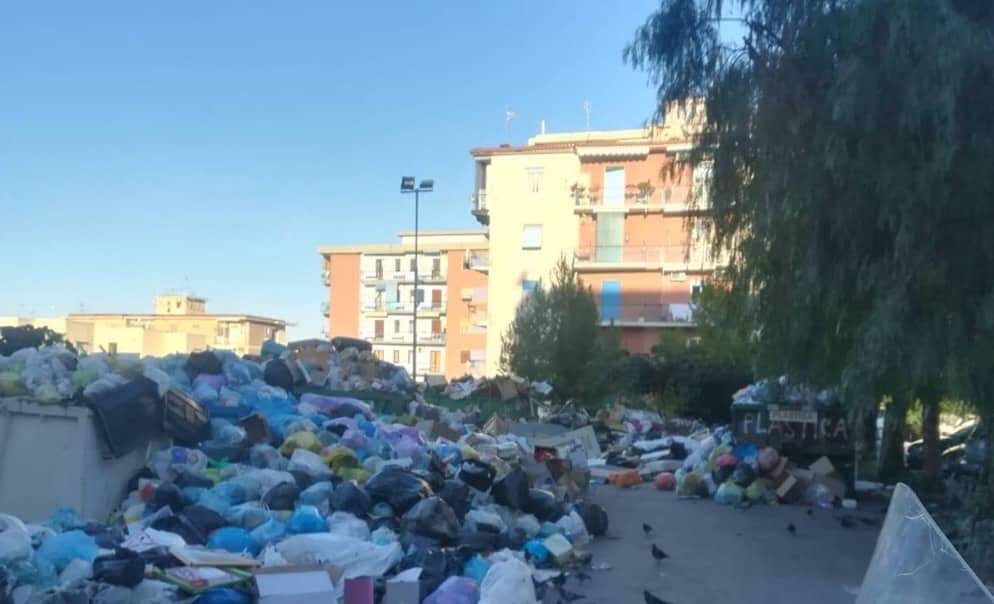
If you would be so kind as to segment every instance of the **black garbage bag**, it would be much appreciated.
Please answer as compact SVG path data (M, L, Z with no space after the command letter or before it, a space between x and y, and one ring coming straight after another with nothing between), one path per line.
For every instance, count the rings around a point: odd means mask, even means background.
M588 533L593 536L603 536L607 531L609 522L607 512L601 505L587 502L581 502L574 505L574 509L583 521Z
M299 470L287 470L294 478L296 483L301 491L303 491L314 483L312 476L305 471Z
M445 481L437 494L441 498L451 507L461 522L470 509L471 503L471 493L469 487L465 484L457 480L451 479Z
M516 510L522 510L528 505L529 499L529 486L527 474L519 468L517 468L509 473L493 485L492 495L497 503Z
M472 459L464 460L460 468L458 478L466 484L477 490L486 492L492 487L496 472L492 466L481 461Z
M95 422L112 456L118 458L146 444L160 430L162 407L158 392L158 384L147 377L139 376L134 380L105 392L95 395L88 403L95 417Z
M506 548L514 550L521 550L528 540L528 536L523 529L515 527L511 527L496 536L497 540L494 549L502 549Z
M210 458L216 460L226 460L233 463L239 463L248 459L249 453L249 448L247 443L225 443L212 440L202 442L199 448L206 455Z
M278 387L288 392L293 389L294 382L294 378L290 369L284 361L280 359L274 359L266 363L263 373L263 379L268 385Z
M208 374L215 375L223 373L223 367L221 362L216 355L209 351L195 352L190 354L184 366L184 370L192 379L201 374Z
M300 489L296 484L288 482L283 482L269 489L262 498L262 503L272 510L291 511L295 509L295 505L300 493Z
M153 495L152 506L156 509L169 506L174 513L182 511L185 505L185 500L179 487L172 483L161 483L155 490Z
M681 460L685 459L688 455L685 445L681 442L673 441L669 447L670 451L670 459Z
M484 531L476 531L463 527L458 534L457 543L460 548L465 548L478 553L488 553L499 549L499 543L500 537L499 533L495 533Z
M452 508L438 496L432 496L422 500L412 507L403 517L401 521L402 529L421 535L447 542L455 541L459 530L459 522Z
M350 481L339 484L332 493L330 499L330 505L333 510L348 512L358 517L364 517L372 506L371 498L367 492L353 481Z
M184 510L184 514L193 526L203 535L209 535L214 531L227 525L227 523L221 515L207 507L199 505L193 505L188 507Z
M145 561L136 554L124 549L118 549L113 556L97 558L93 564L93 578L100 582L123 587L134 587L144 579Z
M734 472L734 466L718 466L713 470L712 475L715 484L719 485L729 480Z
M548 491L541 489L532 488L528 492L528 497L527 504L524 508L525 512L533 515L541 521L556 522L563 514L563 506L558 500L554 494Z
M358 414L361 415L365 415L366 411L359 406L348 402L344 402L331 410L325 413L329 417L333 419L338 418L351 418Z
M414 473L426 482L427 482L433 493L437 493L444 485L445 481L444 474L436 471L425 471L415 470Z
M383 502L388 503L397 515L404 516L414 505L433 494L431 487L423 478L409 471L394 467L386 467L365 482L365 489L374 503Z
M206 545L206 538L182 513L169 516L156 519L151 525L151 528L158 530L170 532L181 536L188 544L199 545Z
M474 553L470 550L462 548L414 548L406 550L409 552L402 560L399 566L400 570L418 567L422 569L420 577L420 595L422 600L436 590L447 577L461 575L465 564Z
M89 522L81 528L86 534L93 537L98 547L105 549L113 549L123 540L124 536L123 528L118 525L104 525L93 522Z
M739 486L745 488L752 484L756 478L756 472L751 464L744 462L740 462L736 466L732 474L732 480Z

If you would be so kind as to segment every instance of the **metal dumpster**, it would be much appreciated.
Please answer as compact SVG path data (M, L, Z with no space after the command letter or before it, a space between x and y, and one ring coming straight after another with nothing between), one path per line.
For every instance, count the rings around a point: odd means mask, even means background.
M165 437L158 437L117 459L110 456L94 422L94 416L88 408L79 406L41 405L22 399L0 398L0 512L14 515L28 522L42 521L61 505L76 508L85 519L102 521L112 512L124 496L127 482L144 464L149 454L169 445Z

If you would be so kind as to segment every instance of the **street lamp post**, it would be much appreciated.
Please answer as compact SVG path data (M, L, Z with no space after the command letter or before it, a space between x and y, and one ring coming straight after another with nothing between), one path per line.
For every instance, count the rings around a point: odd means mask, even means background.
M422 179L419 185L415 186L416 179L412 176L403 176L400 189L402 194L414 193L415 197L414 261L414 276L413 295L414 299L412 317L413 315L412 346L412 377L417 383L417 314L419 299L418 293L419 275L418 248L419 224L419 196L421 192L428 193L433 192L433 179Z

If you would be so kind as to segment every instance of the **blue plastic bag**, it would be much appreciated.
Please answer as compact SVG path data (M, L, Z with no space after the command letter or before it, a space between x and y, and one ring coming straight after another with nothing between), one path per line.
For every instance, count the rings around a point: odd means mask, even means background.
M475 555L465 563L463 574L468 577L474 580L478 583L482 583L484 577L485 577L491 566L490 562L478 555Z
M219 495L211 489L209 489L202 492L197 502L198 504L207 508L223 516L224 516L231 506L231 502L227 499Z
M542 564L549 558L549 551L541 540L537 539L531 539L525 543L523 550L538 564Z
M43 525L58 532L63 532L85 526L86 522L79 516L75 509L68 507L58 507L46 520Z
M240 553L247 552L253 556L257 555L259 551L259 547L248 531L238 527L223 527L212 532L208 540L207 545L208 549L218 549L228 551L234 553Z
M62 571L68 563L74 559L80 559L92 563L98 554L98 547L94 538L79 530L72 530L65 533L48 536L37 550L37 556L53 565L58 572Z
M271 519L271 513L259 502L247 502L229 508L224 515L225 521L232 525L240 527L250 531Z
M321 515L315 506L309 505L301 505L294 511L287 524L286 529L287 534L292 535L309 533L328 532L328 523Z
M271 543L281 540L286 534L286 524L278 519L273 518L260 525L250 532L253 539L254 539L260 550Z
M194 604L251 604L252 599L247 593L230 588L213 588L202 593L197 598L193 600Z

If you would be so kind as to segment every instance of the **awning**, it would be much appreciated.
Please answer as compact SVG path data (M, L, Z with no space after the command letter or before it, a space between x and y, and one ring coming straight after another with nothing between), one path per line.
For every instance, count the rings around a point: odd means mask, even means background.
M576 151L577 155L581 157L606 157L610 158L631 157L646 157L649 152L649 145L603 145L601 146L577 146Z

